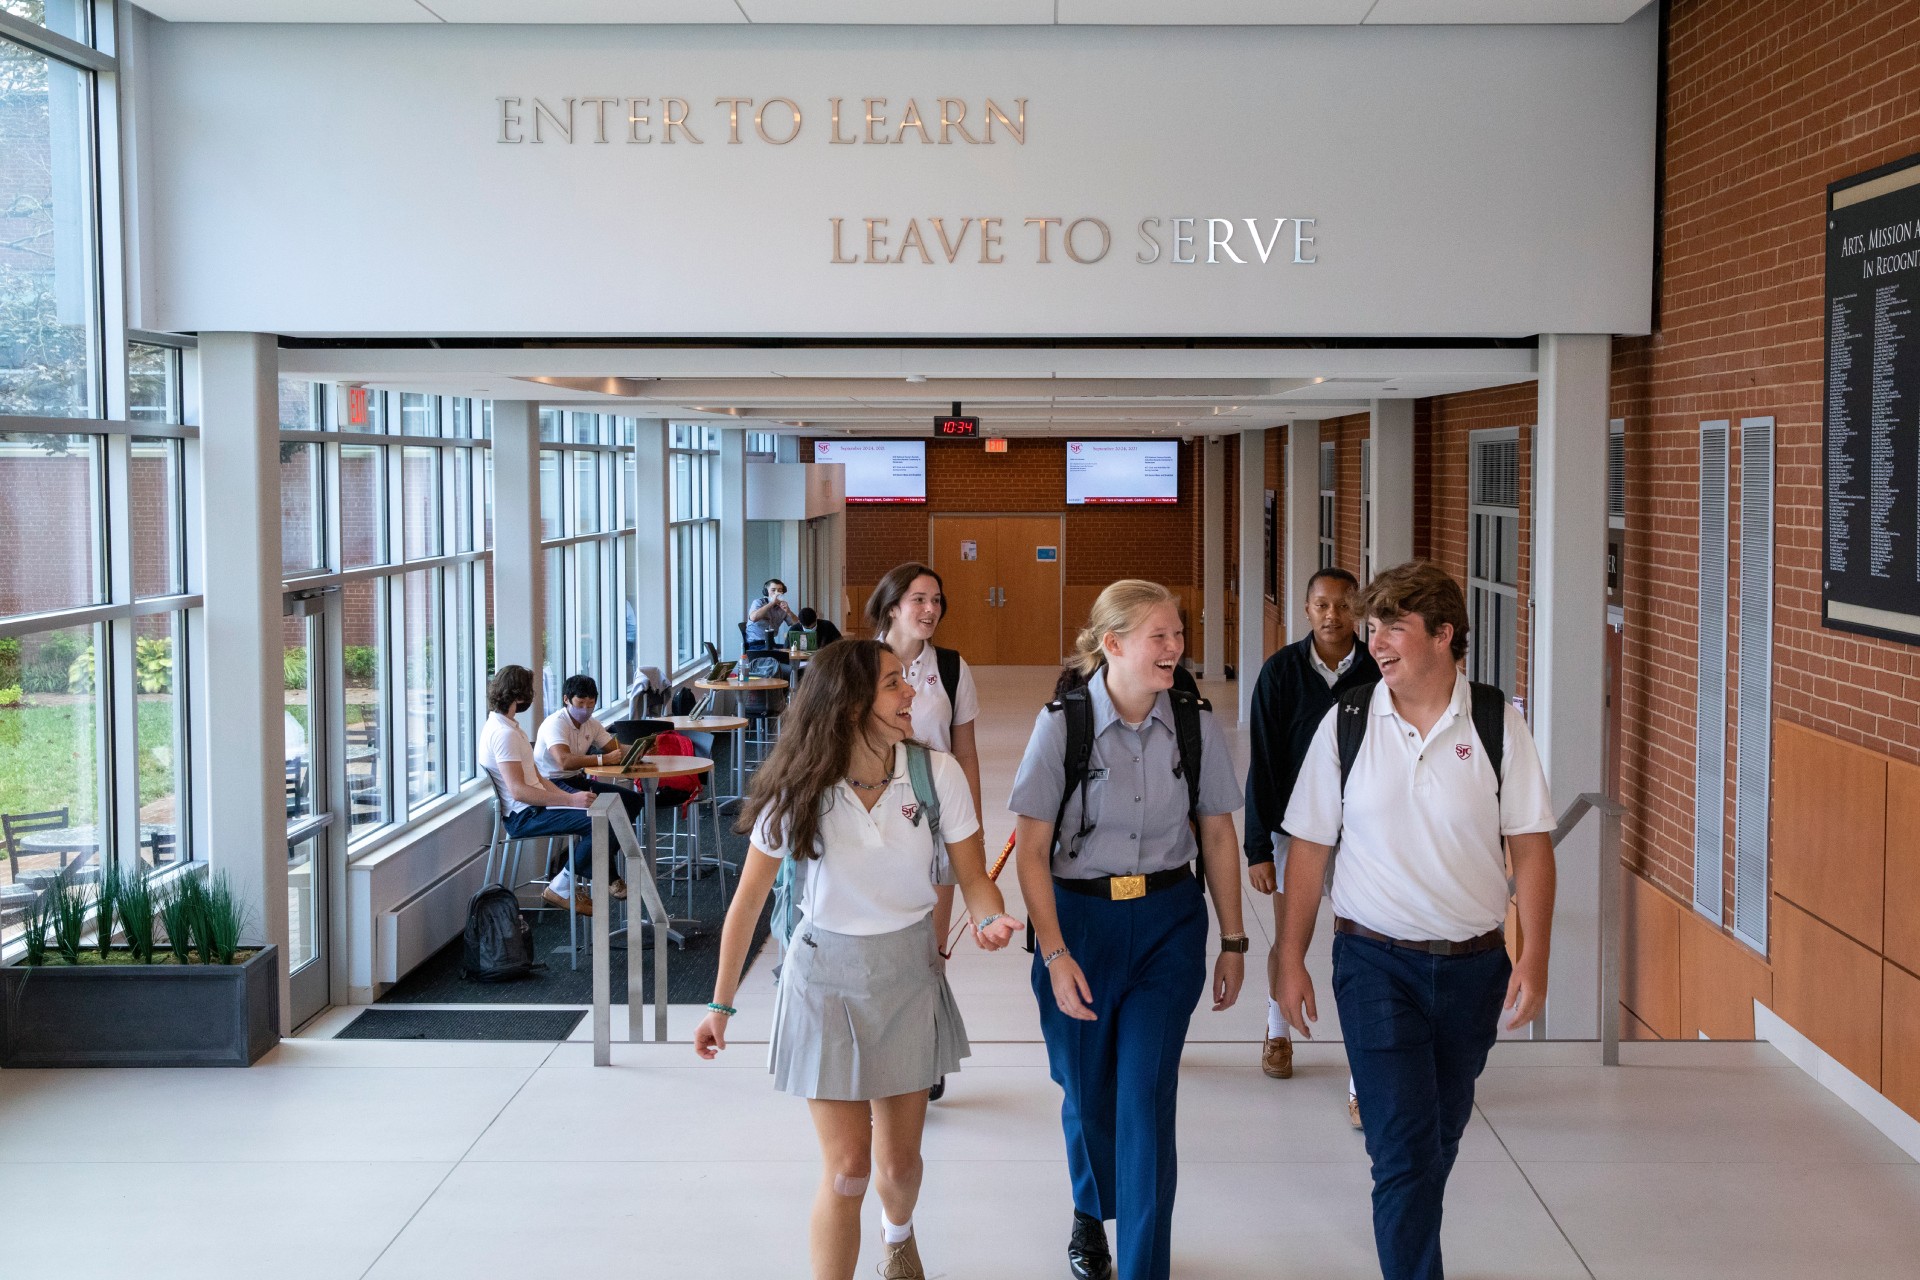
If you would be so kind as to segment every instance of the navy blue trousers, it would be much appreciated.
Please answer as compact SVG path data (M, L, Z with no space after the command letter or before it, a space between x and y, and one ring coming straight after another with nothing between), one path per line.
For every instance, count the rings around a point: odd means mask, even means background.
M1054 891L1062 938L1087 978L1097 1021L1074 1021L1058 1009L1048 972L1036 954L1031 973L1052 1077L1063 1089L1062 1120L1076 1210L1098 1219L1117 1221L1117 1272L1122 1280L1166 1280L1170 1272L1172 1215L1177 1179L1175 1120L1179 1064L1190 1020L1207 983L1205 905L1197 879L1138 899L1116 901Z
M1335 935L1333 989L1372 1164L1374 1233L1383 1280L1442 1280L1441 1229L1444 1193L1473 1104L1475 1084L1495 1039L1512 966L1503 947L1467 956L1436 956L1349 934Z

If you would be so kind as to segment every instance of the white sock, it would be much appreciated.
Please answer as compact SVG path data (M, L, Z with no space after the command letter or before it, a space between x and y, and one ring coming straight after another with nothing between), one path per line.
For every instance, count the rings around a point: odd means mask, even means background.
M1276 1000L1270 997L1267 1003L1267 1036L1274 1039L1290 1038L1289 1027L1283 1010Z
M912 1225L910 1216L906 1223L897 1225L890 1221L883 1211L882 1218L885 1240L888 1245L901 1243L909 1238L912 1233Z
M560 872L550 880L549 887L555 894L564 897L569 896L572 891L572 877L569 869L563 867Z
M1350 1098L1357 1098L1357 1089L1352 1075L1350 1073L1349 1080L1349 1094Z

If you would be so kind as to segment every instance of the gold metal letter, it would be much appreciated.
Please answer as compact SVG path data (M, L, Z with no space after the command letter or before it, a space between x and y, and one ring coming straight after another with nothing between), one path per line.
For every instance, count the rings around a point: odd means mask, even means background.
M689 141L696 145L702 145L702 142L686 123L689 109L686 100L670 97L663 99L663 144L672 144L675 140L673 135L676 128L685 132ZM677 116L675 112L676 105L679 109Z
M1049 248L1049 225L1062 223L1062 219L1050 217L1029 217L1024 220L1024 225L1039 226L1039 251L1036 261L1041 264L1050 263Z
M521 117L511 111L510 106L518 106L522 99L515 97L498 97L497 101L501 109L500 136L496 139L499 144L518 144L524 142L524 136L509 136L509 131L521 125Z
M932 265L932 260L924 244L923 238L916 219L910 219L908 229L902 238L899 251L893 260L896 264L903 262L906 252L911 248L918 252L924 265Z
M592 104L596 112L596 144L604 144L608 142L606 134L606 118L607 106L622 101L617 97L584 97L579 100L582 104Z
M993 131L995 118L1005 126L1018 145L1024 145L1026 122L1024 117L1028 99L1020 98L1015 100L1017 105L1017 125L990 98L985 101L986 120L985 141L990 144L994 142Z
M949 242L942 218L934 218L930 220L936 231L949 264L955 262L959 249L963 247L968 229L973 219L969 217L962 219L957 240Z
M993 228L999 227L1003 221L999 217L979 219L981 234L981 254L980 261L984 264L1004 264L1005 258L991 256L992 249L1001 243L1001 237Z
M1063 235L1063 245L1068 256L1075 262L1083 265L1101 261L1108 253L1111 243L1110 230L1101 219L1089 217L1083 217L1076 220L1066 226ZM1089 257L1084 257L1077 252L1074 243L1074 233L1081 225L1090 224L1097 228L1101 236L1101 244L1098 252Z
M852 264L857 262L857 258L850 256L843 256L841 239L843 218L831 218L833 246L831 262L835 264Z
M866 229L866 255L864 261L870 264L884 264L888 260L884 251L887 246L886 238L878 234L879 229L887 225L888 218L868 218L864 220Z
M544 139L541 130L541 121L543 116L551 122L570 145L573 140L575 99L569 98L561 99L565 107L565 121L540 99L533 99L534 110L534 143L543 143Z
M752 105L753 99L748 97L720 97L715 100L717 106L726 105L729 109L729 124L730 130L729 145L737 145L741 144L740 131L740 104Z
M922 119L916 100L911 99L896 132L893 142L897 144L903 141L904 133L910 128L918 131L923 143L931 144L932 140Z
M638 114L637 110L640 106L650 104L650 97L634 97L628 99L629 120L629 135L627 140L629 144L650 144L653 140L651 136L641 137L640 128L650 123L650 116Z
M830 144L845 145L851 145L857 143L858 139L854 137L840 137L840 131L842 98L830 98L831 114L831 129Z
M943 97L939 99L941 112L941 145L949 144L949 130L957 131L968 144L977 144L979 140L973 137L964 126L967 108L962 99ZM957 108L957 114L949 114L950 108Z
M887 124L884 114L876 115L874 110L875 106L885 107L888 99L882 98L864 98L866 126L866 142L870 144L885 144L887 140L882 136L876 136L876 126L883 132Z
M791 100L777 97L768 100L755 112L754 127L761 140L772 145L784 145L791 142L800 132L802 124L802 114L800 108ZM763 122L763 117L767 108L777 104L784 105L791 114L791 129L786 137L779 139L772 138L765 128Z

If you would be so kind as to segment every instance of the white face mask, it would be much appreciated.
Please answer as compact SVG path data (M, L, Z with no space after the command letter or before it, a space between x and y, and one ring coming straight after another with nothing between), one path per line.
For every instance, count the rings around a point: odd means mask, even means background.
M577 726L585 723L590 715L590 711L576 706L569 706L568 713L573 723Z

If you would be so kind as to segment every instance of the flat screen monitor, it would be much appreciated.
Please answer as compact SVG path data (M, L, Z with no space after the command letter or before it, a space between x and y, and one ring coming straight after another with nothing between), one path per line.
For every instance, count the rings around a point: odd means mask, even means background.
M822 440L815 442L815 462L820 463L840 463L845 465L845 498L848 503L924 503L926 499L926 442L922 440L889 441L881 440Z
M1066 452L1066 479L1067 501L1070 505L1091 504L1173 504L1178 502L1179 441L1175 440L1068 441Z

